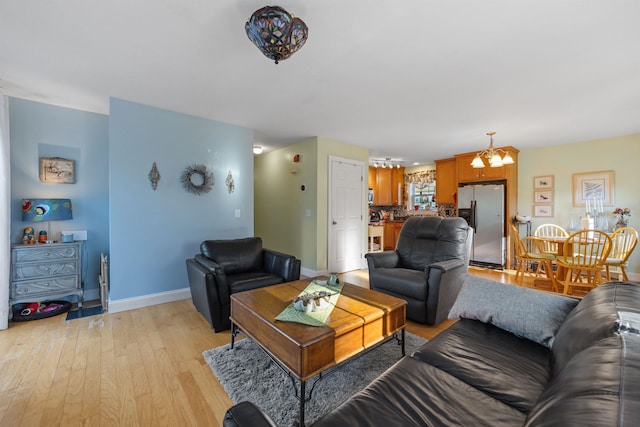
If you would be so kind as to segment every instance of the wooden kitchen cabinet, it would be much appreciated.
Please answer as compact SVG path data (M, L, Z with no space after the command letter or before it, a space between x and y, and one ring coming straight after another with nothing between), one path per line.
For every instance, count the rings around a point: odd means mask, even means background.
M404 224L404 221L387 221L384 225L384 246L385 250L395 250L397 242L401 229Z
M392 169L392 181L391 185L392 199L392 205L399 206L404 204L404 176L405 168L403 167Z
M369 187L374 189L373 206L398 206L404 204L404 167L398 168L379 168L369 167L369 176L368 174Z
M376 168L369 166L368 171L368 185L369 189L374 189L375 191L376 183Z
M445 204L455 204L453 195L457 190L458 183L456 158L448 158L450 159L435 160L436 168L436 190L435 195L436 203L440 205Z
M376 168L376 186L374 190L374 205L383 206L388 206L392 205L392 173L391 169L385 168Z

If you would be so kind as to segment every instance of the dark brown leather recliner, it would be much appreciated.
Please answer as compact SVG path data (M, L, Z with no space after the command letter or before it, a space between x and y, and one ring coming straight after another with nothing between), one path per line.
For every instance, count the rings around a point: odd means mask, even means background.
M208 240L201 243L200 247L201 253L186 261L186 265L193 304L211 325L216 333L230 328L230 294L300 279L301 262L293 256L262 248L262 239L258 237L241 239L229 240Z
M407 218L400 232L395 250L365 254L368 264L370 289L398 297L407 301L407 318L422 323L433 325L438 324L447 317L449 311L456 299L467 273L472 241L472 229L463 218L445 218L433 216Z

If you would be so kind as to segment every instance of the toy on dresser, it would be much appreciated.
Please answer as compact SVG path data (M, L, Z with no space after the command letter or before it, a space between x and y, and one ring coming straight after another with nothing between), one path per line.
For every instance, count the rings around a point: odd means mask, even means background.
M34 229L31 227L27 227L24 229L23 238L23 244L34 244L36 243Z

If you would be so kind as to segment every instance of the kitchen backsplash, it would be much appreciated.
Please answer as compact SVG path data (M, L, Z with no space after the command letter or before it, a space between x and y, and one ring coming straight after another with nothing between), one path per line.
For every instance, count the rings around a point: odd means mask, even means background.
M456 207L454 204L442 204L431 210L419 210L417 211L413 210L409 211L403 206L371 206L369 211L372 218L377 217L381 219L390 219L392 215L394 219L403 219L409 216L420 215L435 215L445 217L453 217L457 216Z
M443 204L437 206L438 215L444 217L455 217L457 216L457 212L456 205L454 204Z

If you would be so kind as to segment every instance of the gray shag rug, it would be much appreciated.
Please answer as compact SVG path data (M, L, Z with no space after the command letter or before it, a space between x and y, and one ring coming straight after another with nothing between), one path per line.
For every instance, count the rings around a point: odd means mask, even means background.
M229 344L202 352L204 358L233 402L249 401L254 403L269 415L278 426L293 426L298 424L299 414L299 402L295 397L295 391L290 379L252 340L246 338L235 342L233 351L229 349ZM315 385L311 400L305 404L305 424L310 424L339 405L368 384L388 368L400 360L401 350L396 341L392 340L346 363L336 371L326 376ZM428 340L406 332L405 347L407 356ZM313 383L314 379L307 381L307 393ZM300 389L297 381L296 388Z

